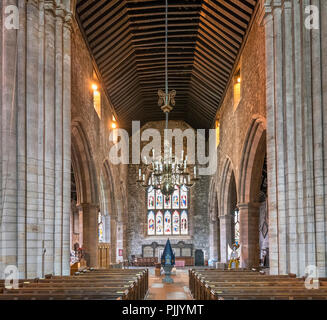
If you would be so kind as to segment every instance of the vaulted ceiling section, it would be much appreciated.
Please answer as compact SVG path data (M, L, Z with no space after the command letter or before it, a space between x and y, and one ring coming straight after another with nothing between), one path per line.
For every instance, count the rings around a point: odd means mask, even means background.
M158 105L157 89L164 89L165 65L165 0L158 1L116 0L79 0L77 4L78 20L107 90L108 95L118 116L121 127L130 128L132 120L151 121L164 119L164 115ZM168 47L169 89L177 90L176 105L169 118L186 120L193 128L210 128L215 118L217 111L254 12L258 0L219 0L215 1L205 0L170 0L168 18L169 22Z

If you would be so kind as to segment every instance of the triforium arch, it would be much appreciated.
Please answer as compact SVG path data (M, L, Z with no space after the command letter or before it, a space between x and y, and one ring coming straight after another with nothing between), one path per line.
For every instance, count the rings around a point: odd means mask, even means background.
M250 267L258 265L260 256L259 249L259 232L260 198L260 189L262 185L262 174L266 156L266 119L260 116L254 116L250 124L244 143L240 166L240 171L238 187L238 191L239 199L238 203L240 222L240 244L242 245L241 262L241 267Z
M218 207L218 202L217 183L214 177L211 181L209 189L209 207L208 205L209 217L210 226L209 233L209 238L210 246L209 258L215 261L220 261L220 227Z
M237 189L234 168L231 160L227 155L224 165L223 165L221 178L219 186L218 211L219 209L220 235L220 261L224 263L228 263L228 246L232 246L234 234L234 227L233 223L234 219L233 212L234 214L236 208L238 196L237 195Z
M86 261L89 266L97 266L98 225L99 199L97 181L97 176L91 149L87 136L80 121L74 121L72 124L72 168L76 183L77 199L77 206L80 211L82 211L83 221L83 242L82 246L85 251L85 257Z

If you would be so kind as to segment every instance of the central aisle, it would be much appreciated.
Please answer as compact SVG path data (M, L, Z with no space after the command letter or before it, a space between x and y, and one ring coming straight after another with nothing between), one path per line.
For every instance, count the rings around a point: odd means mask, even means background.
M154 274L154 270L152 267L149 271L149 292L146 300L193 300L189 292L188 283L188 269L177 269L176 275L172 275L174 282L173 284L162 283L162 279L164 278L164 274L157 278Z

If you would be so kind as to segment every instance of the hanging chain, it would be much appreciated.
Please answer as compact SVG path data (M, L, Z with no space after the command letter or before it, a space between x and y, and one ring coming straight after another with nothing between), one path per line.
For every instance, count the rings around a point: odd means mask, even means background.
M165 23L165 85L166 101L166 105L168 105L168 98L169 100L168 93L168 0L166 0ZM166 114L166 129L168 129L168 111Z
M166 0L166 9L165 26L165 78L166 100L166 105L168 102L168 0Z

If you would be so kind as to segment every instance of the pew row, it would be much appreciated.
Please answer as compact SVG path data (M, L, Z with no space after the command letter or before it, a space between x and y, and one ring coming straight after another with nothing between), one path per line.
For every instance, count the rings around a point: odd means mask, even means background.
M19 280L19 287L16 289L5 287L4 282L0 283L0 300L143 300L147 294L148 288L148 278L149 274L147 269L137 270L101 269L89 269L82 272L77 272L72 276L59 276L47 275L45 279Z
M315 284L320 288L308 290L306 286L303 278L296 278L296 275L291 274L287 275L267 275L256 271L246 270L235 270L231 271L212 269L194 270L189 270L189 288L194 299L199 300L327 300L327 281L324 279L319 279Z

